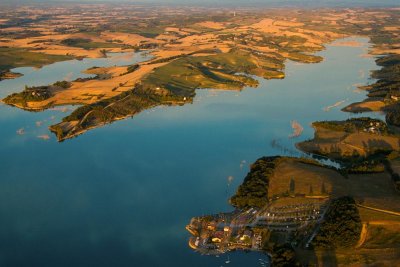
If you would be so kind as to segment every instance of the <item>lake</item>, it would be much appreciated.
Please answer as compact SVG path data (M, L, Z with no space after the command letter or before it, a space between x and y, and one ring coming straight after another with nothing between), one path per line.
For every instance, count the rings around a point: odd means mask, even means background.
M341 120L355 115L339 111L346 105L364 99L366 94L357 90L355 85L371 83L369 71L377 68L373 58L364 56L369 48L368 38L352 38L362 44L358 47L327 46L327 50L317 53L326 59L320 64L303 64L287 61L285 80L261 80L258 88L247 88L241 91L198 90L194 103L183 106L154 108L128 119L90 131L76 138L59 143L46 127L59 121L76 107L57 108L37 113L24 111L0 104L0 266L249 266L262 266L267 259L263 254L238 252L218 256L202 256L188 247L189 233L184 229L192 217L232 210L228 201L249 170L249 165L261 156L282 154L299 155L293 144L311 138L314 132L309 123L318 120ZM86 77L81 71L93 66L124 65L145 60L148 55L132 54L114 54L108 59L89 59L60 62L39 69L19 68L13 71L24 73L22 78L0 82L0 97L23 90L24 85L44 85L63 79ZM289 138L293 131L290 124L294 119L305 128L298 138ZM383 118L380 113L364 115ZM228 186L228 176L234 177L232 183ZM342 101L341 105L332 107Z

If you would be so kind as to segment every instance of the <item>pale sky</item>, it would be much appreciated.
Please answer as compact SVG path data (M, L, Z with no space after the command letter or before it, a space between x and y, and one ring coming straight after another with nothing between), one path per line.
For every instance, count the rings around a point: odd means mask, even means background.
M400 0L199 0L130 0L78 0L9 0L0 0L0 3L5 2L13 3L20 2L30 3L35 2L50 2L54 3L61 2L75 2L79 3L86 2L90 3L101 2L116 3L121 2L138 3L142 4L145 3L174 4L197 5L211 5L215 4L220 6L227 5L259 5L257 6L283 5L315 6L400 6Z

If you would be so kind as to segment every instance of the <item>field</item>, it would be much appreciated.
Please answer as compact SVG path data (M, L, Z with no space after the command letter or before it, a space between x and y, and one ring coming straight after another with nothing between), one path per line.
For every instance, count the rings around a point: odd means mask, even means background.
M319 124L314 124L315 134L314 139L297 144L298 148L306 152L327 156L331 158L338 159L357 157L367 157L379 152L386 151L398 150L400 149L398 136L388 133L381 133L373 127L366 127L366 128L351 132L347 132L339 128L336 129Z
M340 249L329 253L325 251L317 251L315 254L319 262L321 262L328 266L330 265L345 266L364 266L368 265L379 266L398 266L400 263L399 256L400 258L400 222L398 217L396 221L386 221L382 219L382 221L370 222L367 226L367 230L364 242L361 246L355 249L347 250Z
M300 260L305 263L318 263L323 266L364 266L372 263L376 266L394 266L399 260L400 252L400 194L395 190L390 175L385 173L377 174L351 175L346 179L336 171L311 164L304 163L294 159L284 159L275 169L273 176L269 178L269 194L282 196L271 204L275 206L295 205L301 203L320 202L322 198L309 198L321 194L321 184L323 183L330 198L349 195L362 205L384 210L376 211L358 206L359 214L366 230L361 234L359 243L356 248L347 249L325 250L320 249L314 250L305 250L297 249ZM307 195L304 197L285 197L290 188L291 181L294 181L294 193ZM386 213L387 209L390 212L396 211L399 215ZM314 189L310 195L310 187Z
M230 51L232 52L208 56L186 56L173 61L167 65L154 71L145 78L144 83L153 86L162 87L167 89L176 94L190 96L194 96L194 89L201 88L232 89L238 90L246 86L257 86L259 82L247 76L235 74L238 73L257 74L265 78L279 78L285 75L279 70L283 67L281 63L274 63L274 59L264 60L244 51ZM261 69L263 67L268 69Z
M362 247L368 249L373 249L385 247L391 247L400 248L400 222L396 222L373 222L368 225L368 233L365 241Z
M292 159L288 159L280 163L276 168L273 175L270 180L268 193L270 197L284 194L290 191L290 183L294 188L294 194L300 194L309 197L325 196L336 197L351 195L360 203L366 206L382 209L388 209L396 212L400 212L400 195L396 190L389 174L385 173L356 175L351 175L347 178L343 177L340 173L334 170L314 165L303 163Z
M383 248L381 249L369 249L347 250L325 251L318 251L314 252L310 255L306 256L309 261L318 263L322 266L352 266L356 267L369 266L377 266L388 267L397 266L400 264L398 248Z
M28 66L35 67L40 67L46 65L51 64L55 62L73 59L73 56L59 55L53 55L28 51L28 50L21 48L0 47L0 57L1 61L0 66L0 71L6 71L13 68Z
M270 197L282 195L290 191L290 185L292 182L293 192L295 194L300 194L308 196L323 196L330 195L333 190L333 181L338 181L344 179L341 175L335 171L329 169L299 162L295 160L288 160L279 164L270 180L269 189L269 195Z
M79 38L68 38L70 39L65 39L61 41L61 44L68 46L82 48L87 50L99 48L116 48L123 47L121 46L123 45L114 43L106 42L94 42L89 39Z
M380 222L378 221L383 221L396 222L400 223L400 216L393 215L368 209L361 207L359 207L359 209L360 215L362 220L367 223L375 221Z

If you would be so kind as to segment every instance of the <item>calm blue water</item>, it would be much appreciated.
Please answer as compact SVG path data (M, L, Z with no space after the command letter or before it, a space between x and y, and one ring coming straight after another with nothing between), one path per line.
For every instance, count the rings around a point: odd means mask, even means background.
M1 105L0 112L0 266L237 266L260 266L260 258L265 260L266 256L254 253L230 253L230 264L225 264L227 256L203 256L191 250L187 244L189 235L184 228L191 217L231 210L227 200L234 192L247 172L249 164L261 156L287 153L295 148L293 143L313 137L313 131L308 125L317 120L349 118L350 114L339 111L344 105L325 112L323 108L347 99L346 104L364 99L365 93L354 92L354 84L369 83L368 72L377 68L372 58L361 57L368 47L367 39L356 38L363 43L363 47L344 47L330 46L321 54L326 60L319 64L302 64L287 62L287 77L283 80L262 81L258 89L249 88L239 92L226 92L211 90L198 91L195 104L178 107L160 107L142 113L132 119L123 120L59 144L46 127L58 121L70 111L48 110L36 114ZM12 92L21 91L24 85L42 85L66 78L85 77L79 72L89 67L129 63L145 59L139 55L114 59L91 59L58 63L37 70L22 68L15 70L26 74L21 78L0 83L0 96L4 97ZM290 139L291 120L296 120L305 127L300 138ZM234 176L232 184L227 186L227 176ZM270 144L275 139L285 150ZM49 134L49 141L37 137ZM16 133L20 128L24 129L23 136Z

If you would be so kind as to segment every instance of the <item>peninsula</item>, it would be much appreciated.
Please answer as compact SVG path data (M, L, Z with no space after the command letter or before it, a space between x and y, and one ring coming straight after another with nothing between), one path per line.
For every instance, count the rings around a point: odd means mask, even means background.
M375 172L361 171L351 174L319 163L310 159L282 157L262 157L255 162L234 196L229 200L236 209L232 212L216 214L193 218L187 228L192 235L188 243L191 248L203 254L218 254L236 250L267 252L271 258L272 266L307 266L316 264L346 266L350 264L371 264L384 265L390 263L395 265L400 263L399 259L396 255L400 247L400 240L397 233L400 229L400 196L392 180L390 173L384 170Z
M67 6L55 14L48 14L41 24L31 22L17 25L11 20L3 23L0 42L13 63L2 66L4 75L10 77L9 70L17 66L36 66L70 58L101 57L113 52L148 50L154 58L134 65L105 67L86 71L94 74L93 78L70 81L68 88L56 88L52 86L29 87L23 92L13 94L2 100L6 103L29 111L38 111L61 105L81 105L75 111L60 122L50 127L60 141L73 137L91 129L134 115L143 110L159 105L180 105L191 102L196 93L196 89L207 88L230 90L239 90L249 86L254 87L258 85L257 77L268 79L284 79L285 60L292 60L304 63L317 63L324 59L314 53L324 49L324 45L337 39L353 35L369 36L376 46L370 53L396 53L397 48L386 40L397 39L399 30L393 23L399 16L395 9L376 10L360 9L331 9L317 10L289 9L267 10L244 9L235 11L201 8L177 10L173 17L166 9L150 10L146 8L133 9L138 19L132 22L130 15L133 11L128 8L119 15L122 22L115 23L115 19L109 15L112 10L100 8L98 12L103 19L97 22L85 14L85 5L71 10ZM19 61L13 54L24 50L27 56ZM63 14L68 12L76 14L66 19ZM61 22L69 26L57 27L55 22ZM87 22L81 26L82 19ZM38 10L32 10L33 15Z

